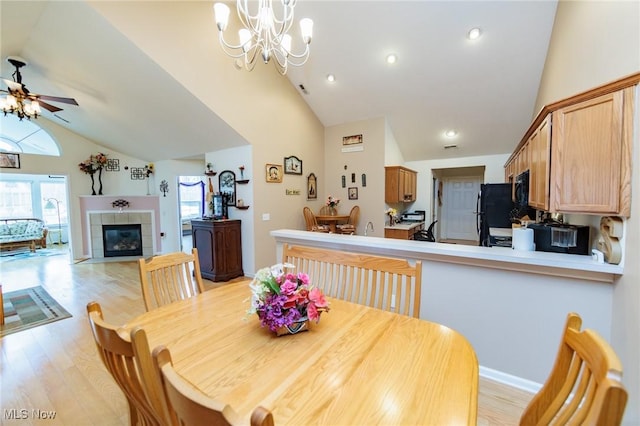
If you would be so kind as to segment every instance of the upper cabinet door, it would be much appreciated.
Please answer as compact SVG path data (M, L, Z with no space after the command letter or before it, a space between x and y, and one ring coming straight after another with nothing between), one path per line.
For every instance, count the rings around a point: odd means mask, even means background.
M631 123L625 123L625 108L625 104L632 108L633 89L629 88L595 98L559 109L553 113L550 203L552 211L606 214L628 214L628 207L622 197L624 182L628 177L630 167L629 146L630 132L625 126L631 126Z
M541 210L549 210L549 190L550 168L551 134L550 130L551 124L551 114L541 123L532 135L528 144L530 147L530 172L529 195L529 205L534 208Z
M385 166L385 202L388 203L414 202L416 200L417 180L417 172L401 166Z

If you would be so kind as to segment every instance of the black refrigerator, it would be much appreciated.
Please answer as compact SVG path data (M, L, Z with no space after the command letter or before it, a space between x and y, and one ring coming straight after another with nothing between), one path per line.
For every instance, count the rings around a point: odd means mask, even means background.
M489 234L489 228L512 228L512 222L511 220L514 209L514 204L512 200L512 186L508 183L501 183L497 184L482 184L477 201L477 228L479 236L479 246L511 246L511 237L493 236Z

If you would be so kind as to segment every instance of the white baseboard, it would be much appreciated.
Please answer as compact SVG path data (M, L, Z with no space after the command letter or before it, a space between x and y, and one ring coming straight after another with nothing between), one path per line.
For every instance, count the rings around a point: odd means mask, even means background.
M479 368L479 375L484 378L525 391L535 394L542 388L542 384L505 373L500 371L481 366Z

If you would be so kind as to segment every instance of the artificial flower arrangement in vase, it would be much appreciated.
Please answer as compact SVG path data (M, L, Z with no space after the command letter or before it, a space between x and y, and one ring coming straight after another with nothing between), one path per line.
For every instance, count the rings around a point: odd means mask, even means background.
M103 195L102 180L101 181L102 169L107 165L107 156L103 153L99 153L95 155L90 155L90 157L81 163L79 163L79 167L81 171L85 173L90 175L92 184L92 195L96 195L96 192L94 187L95 183L94 178L94 174L98 171L99 190L98 195Z
M331 195L327 197L326 205L329 209L329 211L330 215L335 216L337 213L337 207L340 201L340 199L336 198Z
M397 213L396 209L392 208L389 208L385 210L385 215L386 213L389 217L389 226L393 226L395 222Z
M144 170L146 175L147 185L147 194L145 195L150 195L150 185L149 180L150 176L154 173L154 165L153 163L149 163L149 164L144 166Z
M329 311L329 305L322 291L310 284L308 274L300 272L296 274L285 272L285 268L295 268L294 264L284 264L278 264L259 270L250 285L252 291L251 306L246 313L250 315L257 314L263 327L266 326L278 336L289 334L295 334L299 332L308 330L310 319L319 322L321 312Z

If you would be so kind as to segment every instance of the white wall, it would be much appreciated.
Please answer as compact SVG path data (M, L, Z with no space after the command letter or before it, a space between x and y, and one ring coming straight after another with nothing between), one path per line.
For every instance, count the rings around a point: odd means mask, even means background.
M560 1L558 7L548 54L539 92L536 111L543 105L639 71L640 67L640 2L610 1L602 2ZM624 370L623 381L629 393L628 401L623 422L629 425L640 425L640 262L625 262L624 275L615 282L612 315L611 343L621 359ZM640 163L640 146L638 100L636 95L636 114L633 148L632 201L631 216L627 222L625 252L637 254L640 248L640 174L638 170Z
M236 184L236 199L242 199L249 209L241 210L231 206L228 209L229 218L241 220L241 227L243 262L243 269L246 275L251 275L256 271L255 260L256 241L254 237L254 220L257 213L253 195L254 187L254 183L256 179L263 179L263 170L254 170L250 166L252 163L252 147L249 145L238 148L235 148L217 151L212 153L207 153L205 164L209 162L213 164L213 170L217 172L217 176L211 178L212 180L215 192L219 192L219 175L222 171L227 170L233 171L236 175L236 180L240 180L240 173L239 166L245 165L244 178L249 180L249 184Z
M324 174L320 176L321 182L318 186L318 201L309 204L313 211L318 211L325 201L327 196L332 195L341 199L338 211L342 214L348 214L352 206L356 205L360 206L360 218L357 230L357 234L363 234L367 222L371 221L374 226L374 232L369 231L369 235L384 236L384 195L385 179L384 172L387 131L386 120L382 118L367 120L329 127L325 129L324 160ZM348 152L343 152L342 137L363 134L362 151ZM348 200L348 187L356 187L358 191L358 200ZM341 188L341 176L345 176L346 182L345 188ZM362 187L362 174L366 174L366 186ZM355 173L355 182L351 181L351 173Z
M404 164L404 158L400 150L392 130L389 125L385 119L385 141L384 164L390 166L400 165Z
M156 171L151 178L149 183L152 194L159 194L161 230L165 235L162 239L162 252L167 253L181 251L181 243L182 233L180 221L180 208L178 202L178 191L179 193L178 180L178 176L194 176L203 175L206 163L202 160L174 160L170 161L161 161L154 164ZM169 191L164 197L159 189L159 185L164 180L168 181Z

